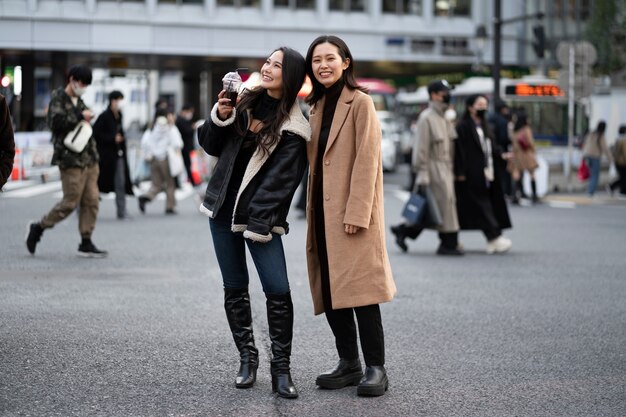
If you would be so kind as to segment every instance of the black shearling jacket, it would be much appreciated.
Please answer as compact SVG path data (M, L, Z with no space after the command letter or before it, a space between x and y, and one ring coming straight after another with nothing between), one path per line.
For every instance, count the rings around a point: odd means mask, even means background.
M306 144L310 139L310 126L296 102L291 109L289 119L285 121L281 127L281 138L268 154L256 151L247 166L242 184L238 192L231 230L235 232L243 232L243 237L259 242L269 242L272 238L272 232L282 235L288 232L287 216L293 196L299 184L307 165ZM200 211L213 218L217 215L224 201L236 158L244 139L235 128L235 122L247 127L250 122L250 112L238 115L235 109L229 119L222 121L217 116L217 104L212 110L210 119L198 130L199 143L208 154L217 157L218 161L207 186L204 202L200 205Z

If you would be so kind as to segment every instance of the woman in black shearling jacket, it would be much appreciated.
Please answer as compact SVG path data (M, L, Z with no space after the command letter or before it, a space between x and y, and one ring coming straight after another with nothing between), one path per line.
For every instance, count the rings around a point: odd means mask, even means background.
M255 383L258 364L258 352L254 342L245 249L246 245L252 256L266 296L268 323L272 348L271 371L273 391L286 398L296 398L298 394L290 375L290 360L293 320L293 309L281 236L288 232L287 216L291 202L306 166L306 143L310 138L310 127L296 102L297 94L304 81L306 71L304 58L297 52L289 48L281 47L271 54L261 69L261 87L246 92L238 103L231 103L222 90L208 120L199 130L199 142L208 154L219 157L208 186L200 210L210 217L210 226L216 255L223 278L225 294L225 311L235 343L240 353L240 368L236 380L236 388L249 388Z

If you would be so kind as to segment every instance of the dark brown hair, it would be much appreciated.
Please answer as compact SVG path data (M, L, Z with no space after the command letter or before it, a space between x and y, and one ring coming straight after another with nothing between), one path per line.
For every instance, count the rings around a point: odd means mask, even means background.
M313 53L316 46L325 43L329 43L336 46L343 63L349 60L349 65L343 72L343 79L344 83L349 89L362 91L366 93L369 91L366 88L359 85L354 76L354 60L348 47L344 41L337 36L329 35L322 35L315 39L309 47L306 57L306 70L312 84L312 91L305 99L308 104L313 105L322 98L325 92L325 87L314 77L312 66Z

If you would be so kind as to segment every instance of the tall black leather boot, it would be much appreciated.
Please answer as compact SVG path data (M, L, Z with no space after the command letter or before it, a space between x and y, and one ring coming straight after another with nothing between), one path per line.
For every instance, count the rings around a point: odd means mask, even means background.
M293 306L290 292L280 295L266 293L266 301L269 332L272 353L271 366L272 390L282 397L287 398L298 398L298 393L290 375L290 360L293 331Z
M237 348L240 354L240 368L235 381L237 388L251 388L256 380L256 374L258 366L258 349L255 347L252 324L252 316L249 293L247 288L239 289L225 289L224 306L228 322Z

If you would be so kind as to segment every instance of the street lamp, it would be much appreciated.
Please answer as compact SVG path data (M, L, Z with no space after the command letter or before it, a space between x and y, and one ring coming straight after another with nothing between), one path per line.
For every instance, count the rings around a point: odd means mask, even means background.
M483 63L484 49L488 38L486 26L484 25L479 25L476 29L475 37L476 51L477 62L476 64L475 71L482 72L483 68Z

